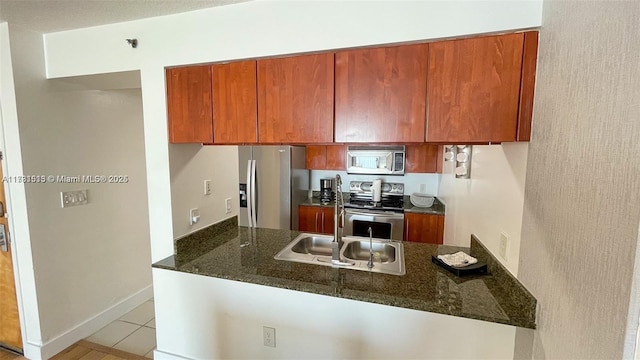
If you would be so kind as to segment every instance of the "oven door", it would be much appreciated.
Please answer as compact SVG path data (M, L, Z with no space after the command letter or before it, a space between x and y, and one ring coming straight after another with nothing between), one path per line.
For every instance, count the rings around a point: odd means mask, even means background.
M388 239L402 241L403 239L404 214L398 212L374 210L345 208L345 222L343 231L343 235L348 236L358 236L369 237L368 229L371 228L373 233L374 238Z

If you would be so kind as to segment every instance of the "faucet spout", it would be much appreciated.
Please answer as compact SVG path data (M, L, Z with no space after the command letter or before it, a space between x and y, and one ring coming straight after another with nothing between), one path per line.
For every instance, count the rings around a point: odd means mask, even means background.
M350 266L356 263L348 260L342 261L340 257L340 250L343 244L342 237L342 230L344 222L344 208L343 197L341 189L342 182L339 174L337 174L335 180L336 191L335 192L334 217L334 236L331 244L332 250L332 259L331 261L334 266Z
M368 263L367 265L368 269L372 269L374 266L374 255L372 247L372 228L370 227L368 228L369 238L369 258Z
M334 213L334 237L332 243L332 261L339 261L340 257L339 253L342 242L340 228L341 208L340 204L342 199L341 186L341 178L339 174L336 174L335 180L336 192L335 190Z

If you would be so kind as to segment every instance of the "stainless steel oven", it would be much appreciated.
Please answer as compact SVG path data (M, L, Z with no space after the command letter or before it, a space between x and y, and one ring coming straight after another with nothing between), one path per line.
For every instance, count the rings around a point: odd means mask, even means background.
M370 226L373 233L373 237L378 238L402 241L403 239L404 213L400 212L379 210L365 209L345 208L345 222L343 231L345 236L360 236L369 237L368 230Z
M350 193L349 202L345 204L345 222L342 234L349 236L369 236L368 230L371 226L375 238L389 239L403 241L404 218L403 203L404 185L400 183L381 183L375 187L375 181L350 181ZM374 196L374 192L381 193L379 197Z

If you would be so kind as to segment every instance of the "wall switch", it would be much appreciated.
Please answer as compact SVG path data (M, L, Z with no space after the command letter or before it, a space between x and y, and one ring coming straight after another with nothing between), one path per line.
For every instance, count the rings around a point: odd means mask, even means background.
M225 201L225 211L226 213L230 213L232 210L231 198L226 198Z
M501 233L499 247L499 255L502 259L507 260L507 253L509 236L505 233Z
M275 332L275 328L274 328L263 326L263 340L264 346L274 347L275 349L276 345Z
M426 193L427 189L427 185L425 184L420 184L420 192L422 193Z
M64 208L73 206L84 205L88 204L88 190L86 189L81 190L61 192L61 207Z
M190 209L189 216L189 224L192 225L196 224L199 221L200 217L198 208L192 208L194 209Z
M204 195L210 195L212 191L211 190L211 180L204 180Z

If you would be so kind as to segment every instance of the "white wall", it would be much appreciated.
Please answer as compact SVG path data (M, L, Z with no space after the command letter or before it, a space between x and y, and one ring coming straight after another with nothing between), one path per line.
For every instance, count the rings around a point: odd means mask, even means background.
M239 203L238 192L238 146L203 146L199 144L173 144L169 149L171 176L173 227L173 237L177 238L224 219L237 215ZM193 225L189 225L189 211L193 208L198 208L201 217L199 222ZM211 195L204 195L204 179L211 180ZM232 198L232 213L226 213L225 198Z
M473 232L506 268L516 276L518 272L518 267L524 197L528 143L504 143L500 145L473 146L471 173L471 179L455 179L453 162L444 162L439 191L439 197L446 205L444 243L448 245L470 246L470 236ZM499 256L499 247L501 232L509 236L506 260Z
M439 38L533 27L540 26L541 1L384 1L330 2L317 1L255 1L173 15L90 28L46 34L47 68L49 77L72 76L137 69L152 64L174 65L256 57L386 43ZM139 48L133 49L123 40L132 37L139 39Z
M20 320L23 340L25 344L29 341L36 343L41 343L40 316L37 300L34 267L31 246L25 187L23 183L5 183L5 191L10 234L13 240L13 260ZM0 107L2 121L0 142L5 158L2 162L4 176L24 175L22 158L15 93L13 70L9 37L9 28L7 23L0 23ZM25 354L27 356L29 347L25 345Z
M332 297L153 268L158 348L153 357L157 359L324 359L512 359L516 327L488 322ZM263 346L262 326L276 328L276 348ZM189 311L174 311L177 309L189 309Z
M634 269L640 219L640 143L637 138L640 131L640 70L637 56L640 52L640 7L638 2L620 2L544 1L543 27L540 32L539 63L534 105L532 137L529 150L519 271L519 277L538 300L541 309L538 314L533 353L534 358L577 358L619 359L633 354L624 350L624 342L632 343L637 327L628 331L627 322L637 320L640 314L629 314L630 299L638 295L631 292Z
M65 184L61 183L29 184L25 185L29 233L16 234L15 242L31 243L40 329L27 328L25 341L30 344L25 350L29 358L47 357L85 336L119 315L118 306L124 305L120 312L131 309L130 299L151 295L150 251L145 162L143 139L141 96L140 90L107 91L73 90L75 86L46 80L44 72L44 51L41 34L10 26L10 39L20 141L24 175L127 175L129 182L122 184ZM60 191L88 188L90 204L63 209L60 205ZM23 175L10 168L8 175ZM5 133L5 138L17 135L14 128L12 134ZM15 154L7 152L7 159Z
M152 260L157 261L173 253L173 234L171 214L171 198L189 197L185 189L172 188L170 182L164 72L164 66L209 62L348 47L447 37L534 27L540 26L541 1L424 1L385 1L341 2L307 1L255 1L250 2L143 20L49 34L45 35L48 77L71 76L140 69L143 93L144 121L148 184L152 251ZM139 47L133 50L123 39L134 37L139 40ZM238 184L234 175L225 177L231 189ZM238 197L235 190L223 197ZM215 222L223 219L211 219Z

